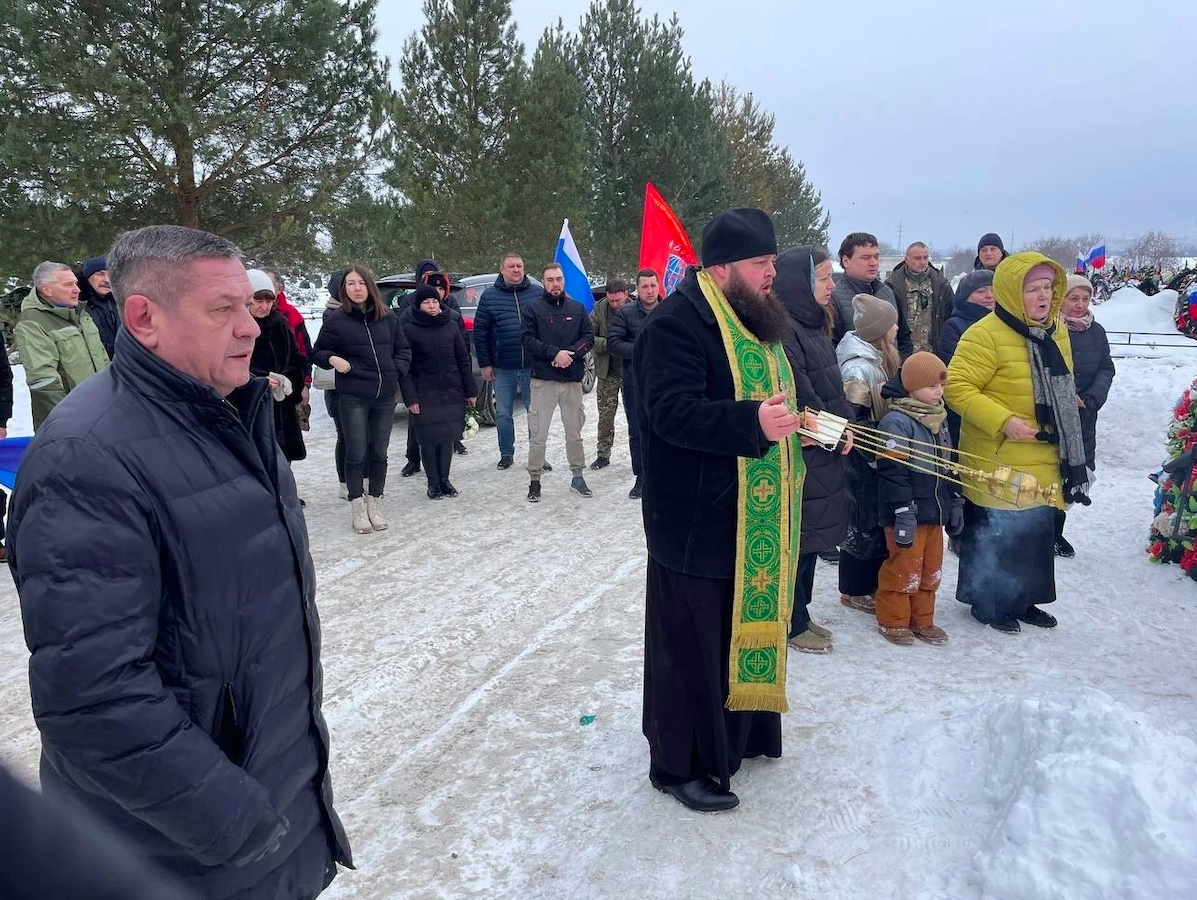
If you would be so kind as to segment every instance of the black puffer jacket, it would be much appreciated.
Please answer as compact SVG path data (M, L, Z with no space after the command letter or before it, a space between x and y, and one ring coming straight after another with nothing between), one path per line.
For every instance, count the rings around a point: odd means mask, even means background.
M652 311L656 309L646 310L638 300L628 303L614 314L611 320L608 341L608 348L613 355L627 361L629 372L634 351L635 341Z
M121 324L119 309L112 293L102 295L98 294L87 280L81 277L78 280L80 291L79 301L86 304L86 310L96 326L102 343L110 359L113 356L116 336Z
M411 350L396 316L389 312L380 319L375 319L372 311L356 306L348 312L341 307L325 311L324 321L312 352L312 361L323 369L331 368L330 357L336 354L350 362L350 371L344 374L337 372L335 378L336 390L346 394L374 399L390 398L397 394L400 381L407 373L411 358Z
M761 432L758 416L759 401L736 400L735 385L716 319L697 282L694 270L689 271L675 290L649 317L635 344L634 366L639 374L634 386L641 438L644 490L642 509L648 551L655 561L675 571L704 578L734 578L738 513L738 457L760 458L773 446Z
M1095 470L1096 427L1099 409L1106 403L1113 378L1116 373L1105 329L1095 320L1083 331L1068 330L1071 342L1076 390L1087 406L1079 410L1087 467Z
M40 430L23 459L11 507L8 559L18 590L28 648L33 713L42 736L42 786L70 796L156 863L210 900L238 895L264 900L315 896L335 875L334 860L350 864L348 843L332 805L328 733L321 711L320 627L306 526L291 471L275 441L265 379L255 379L226 398L168 365L121 330L112 364L72 392ZM283 826L286 830L277 851L237 866L265 851Z
M970 280L966 278L960 282L953 303L953 313L944 324L936 350L936 354L946 365L950 363L963 333L973 324L990 314L990 310L979 304L970 302L969 298L975 289L970 288ZM949 407L947 424L953 447L958 445L960 435L961 417Z
M519 285L508 286L500 273L493 285L485 290L480 298L475 315L473 334L474 349L480 367L494 367L504 369L522 369L531 365L531 360L525 352L522 342L522 321L525 307L543 294L543 289L536 286L526 275Z
M594 333L588 312L582 304L563 293L556 297L542 291L542 296L523 308L522 339L526 357L531 361L532 377L539 379L564 382L581 382L585 369L585 355L594 346ZM573 361L567 368L558 368L551 364L555 356L562 349L573 351Z
M291 381L292 393L283 400L273 402L276 437L289 462L306 459L306 448L296 409L302 400L304 381L304 361L293 331L284 316L275 309L266 316L257 320L260 330L251 358L250 371L255 376L264 377L274 373L286 376Z
M797 247L786 250L777 257L773 292L785 306L790 317L791 333L783 342L794 374L799 404L812 409L823 410L850 419L855 416L845 396L834 344L826 332L824 308L816 302L811 285L812 247ZM844 498L844 471L842 455L818 447L806 447L803 451L806 473L803 491L801 553L835 548L843 537L847 522Z
M896 509L914 502L917 506L916 521L924 525L946 525L952 499L961 495L959 489L947 480L929 474L932 465L945 476L950 472L952 463L951 442L946 423L941 425L937 434L933 434L930 428L893 405L881 421L878 428L894 439L895 445L890 452L910 458L914 450L917 469L882 455L877 457L877 477L880 523L887 528L894 525ZM899 371L882 389L882 396L891 400L909 397L902 385ZM937 459L933 465L930 459L916 457L920 453L932 453Z
M872 282L858 281L841 272L836 275L832 298L832 303L836 316L833 338L835 345L839 343L847 332L854 330L854 321L853 298L858 294L868 294L887 301L893 305L897 313L897 326L896 343L902 358L906 358L914 352L913 341L906 313L905 296L900 303L890 285L877 279Z
M470 358L461 333L446 310L434 317L417 308L403 328L412 350L412 364L402 387L404 400L409 407L414 403L419 405L421 411L414 417L417 439L422 445L460 440L463 432L467 398L476 396L477 388L471 369Z

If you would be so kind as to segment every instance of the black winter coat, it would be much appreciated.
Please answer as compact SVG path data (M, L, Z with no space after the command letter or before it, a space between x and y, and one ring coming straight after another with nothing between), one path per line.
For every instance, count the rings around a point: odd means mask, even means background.
M476 397L477 389L468 352L460 330L446 311L434 317L420 310L414 310L404 331L412 350L412 364L402 387L404 400L409 409L413 403L421 407L418 415L412 414L419 444L434 444L460 440L463 433L467 397Z
M335 373L335 389L346 394L373 399L391 398L397 394L401 378L406 376L411 360L411 350L395 314L388 313L379 320L359 306L348 312L341 308L326 309L323 323L312 352L312 361L321 368L330 369L329 357L336 355L348 360L351 367L348 373Z
M791 333L783 342L795 379L799 404L854 420L852 405L846 400L834 343L826 333L824 308L817 303L811 288L812 247L796 247L785 251L777 257L773 292L786 308L790 319ZM802 498L802 525L801 552L806 553L835 548L844 536L847 520L844 492L844 463L839 451L830 452L820 447L804 447L803 454L806 472Z
M96 326L102 343L110 359L113 357L116 335L120 328L121 322L118 306L112 293L102 295L98 294L86 279L79 278L80 295L79 300L86 304L86 310Z
M1074 372L1077 393L1087 405L1079 411L1087 467L1095 470L1096 427L1099 409L1106 403L1113 378L1116 373L1105 329L1098 322L1094 321L1083 331L1068 330L1072 348Z
M881 454L877 459L878 504L881 524L886 527L894 526L896 509L913 502L917 505L916 522L922 525L947 525L952 498L962 495L957 487L947 480L911 468ZM934 453L938 461L936 468L946 475L952 469L951 442L946 423L940 426L938 434L933 434L929 428L899 409L893 408L879 422L879 429L895 439L894 452L909 455L911 450ZM882 396L889 398L900 398L908 396L901 384L899 372L882 389ZM929 469L930 459L919 463L920 468ZM911 445L911 440L924 443ZM932 443L936 444L935 448L926 447Z
M306 448L296 409L301 402L304 383L304 360L294 333L284 316L275 309L266 316L257 320L260 330L251 358L250 371L255 376L264 377L271 373L284 375L291 381L292 393L281 401L273 401L276 437L289 462L306 459Z
M13 375L11 366L8 359L7 347L0 333L0 427L7 427L7 424L13 413Z
M543 289L534 285L526 276L520 284L513 287L506 284L500 274L494 284L483 292L476 311L473 332L474 348L480 368L491 366L503 369L523 369L531 365L531 359L525 351L522 341L522 324L525 307L543 294Z
M162 361L121 330L112 364L70 393L34 438L23 460L10 511L8 560L19 594L27 645L33 713L42 736L42 788L64 792L161 867L210 900L238 895L268 900L314 897L335 875L335 861L351 865L348 841L332 806L328 732L321 710L320 624L314 600L314 570L295 482L275 440L265 379L254 379L225 398ZM279 849L253 862L268 846L285 826Z
M624 360L629 372L631 372L635 341L652 310L646 310L638 300L627 302L611 319L608 341L608 348L613 355Z
M531 361L532 378L563 382L581 382L585 371L585 355L594 346L594 334L589 314L582 304L563 293L557 297L542 292L542 296L523 308L522 340L526 358ZM553 359L561 349L573 351L573 360L569 367L559 368L552 365Z
M772 447L759 428L758 401L736 401L734 383L716 319L700 289L693 269L649 317L635 344L634 367L639 374L635 382L642 457L643 489L642 511L648 551L656 562L683 574L712 579L734 578L738 513L738 457L761 458Z
M137 856L136 851L104 832L94 820L49 794L40 794L17 782L8 772L0 768L0 807L5 813L0 822L0 843L5 849L5 865L0 868L0 896L8 900L46 900L50 898L84 898L96 900L197 900L198 895L188 892L151 868Z
M903 360L914 352L912 337L907 319L905 296L899 301L891 287L878 279L870 283L850 278L842 272L835 275L835 285L832 296L832 302L836 316L833 338L835 345L839 343L847 332L854 330L852 300L859 293L869 294L888 301L896 308L898 329L895 342Z

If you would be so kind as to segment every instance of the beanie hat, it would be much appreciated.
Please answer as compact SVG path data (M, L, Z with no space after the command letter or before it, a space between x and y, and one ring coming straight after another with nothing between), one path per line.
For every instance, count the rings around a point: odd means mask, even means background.
M993 246L998 248L1005 255L1006 252L1002 240L998 234L994 233L987 233L980 238L977 247L977 254L984 246Z
M247 269L247 273L252 291L255 295L260 292L266 291L273 295L276 293L272 279L264 271L255 268Z
M1067 276L1065 293L1071 292L1075 288L1081 287L1087 290L1092 297L1094 290L1092 284L1085 276L1077 274L1072 274Z
M703 229L701 245L702 265L709 266L767 255L777 255L777 245L772 219L762 210L753 208L737 208L720 213Z
M85 280L97 272L105 270L108 268L105 258L101 257L88 258L83 264L81 271L81 277Z
M433 299L440 300L440 295L436 288L429 284L421 284L416 287L413 296L412 302L417 308L424 300Z
M925 351L913 353L903 364L900 371L902 387L910 394L917 390L942 384L946 381L947 370L945 364L935 354Z
M956 291L955 297L957 301L967 302L973 293L982 288L992 286L994 278L994 270L984 269L977 269L966 274L960 281Z
M897 324L897 311L894 305L884 299L868 294L856 294L852 301L853 313L853 328L859 338L871 343L882 340L891 327Z
M1045 278L1054 281L1056 274L1056 270L1050 265L1046 263L1039 263L1031 268L1027 273L1023 281L1024 286L1032 281Z
M348 269L342 269L332 273L329 278L327 289L330 295L330 300L340 304L340 292L345 278L350 270Z

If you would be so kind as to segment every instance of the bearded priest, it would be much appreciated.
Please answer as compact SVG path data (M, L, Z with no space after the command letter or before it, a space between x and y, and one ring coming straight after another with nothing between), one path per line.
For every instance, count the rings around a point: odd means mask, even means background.
M690 270L643 327L635 347L634 363L643 459L643 517L648 549L643 731L650 745L650 784L693 810L719 812L739 805L729 781L746 757L781 755L781 713L787 710L785 691L787 635L797 565L803 466L794 379L780 342L788 327L786 310L770 292L777 249L772 219L760 209L738 208L717 215L702 232L702 268Z

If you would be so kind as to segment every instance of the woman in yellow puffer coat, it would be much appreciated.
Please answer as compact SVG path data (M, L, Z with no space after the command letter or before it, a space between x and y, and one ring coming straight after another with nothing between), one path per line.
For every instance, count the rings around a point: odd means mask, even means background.
M948 368L944 399L962 418L959 450L1035 476L1042 488L1056 487L1057 505L1063 510L1065 501L1088 503L1082 436L1076 404L1069 334L1059 319L1067 282L1064 268L1043 255L1029 252L1012 255L1001 262L994 275L995 311L966 329ZM966 480L965 531L961 538L957 599L971 605L974 618L1006 633L1019 632L1019 621L1042 627L1054 627L1057 620L1036 605L1055 601L1054 562L1054 509L1049 506L1016 507L991 494L982 482ZM964 465L985 467L980 461L964 456Z

